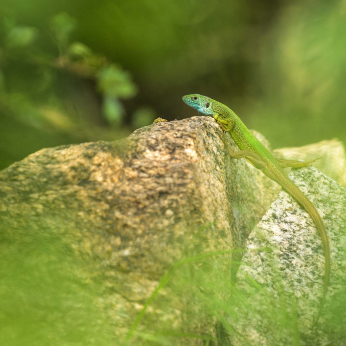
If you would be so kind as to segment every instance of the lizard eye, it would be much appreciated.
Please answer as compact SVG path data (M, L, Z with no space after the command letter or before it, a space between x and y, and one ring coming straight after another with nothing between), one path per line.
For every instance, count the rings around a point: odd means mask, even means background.
M210 104L209 102L207 103L206 104L206 108L209 108Z
M192 97L193 100L197 100L197 97L195 96L196 97Z

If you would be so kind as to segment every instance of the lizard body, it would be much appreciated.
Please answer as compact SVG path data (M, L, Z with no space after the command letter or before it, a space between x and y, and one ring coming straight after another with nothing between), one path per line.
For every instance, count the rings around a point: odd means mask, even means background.
M312 203L287 175L282 168L287 167L301 167L309 165L310 162L302 163L301 161L285 160L276 159L250 131L235 113L225 105L208 97L197 94L183 96L183 101L191 107L196 109L203 114L213 116L221 126L223 130L229 132L240 150L235 152L230 149L227 142L226 146L231 157L236 158L245 158L257 168L261 170L264 174L277 183L297 201L309 214L313 220L321 237L324 251L325 262L324 283L324 287L321 305L321 309L324 304L330 277L330 253L329 242L323 222L318 212Z

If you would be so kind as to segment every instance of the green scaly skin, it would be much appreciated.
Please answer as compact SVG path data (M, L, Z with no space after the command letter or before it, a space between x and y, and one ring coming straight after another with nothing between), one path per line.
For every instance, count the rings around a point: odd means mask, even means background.
M240 151L233 152L226 144L228 151L233 158L245 158L268 177L276 182L298 202L309 214L313 220L317 228L323 243L325 262L324 289L321 304L321 309L324 304L330 277L330 253L329 242L323 222L318 212L312 203L284 172L282 167L299 167L308 166L311 162L302 163L301 161L283 160L276 160L273 156L257 139L248 129L236 114L229 108L223 104L208 97L197 94L183 96L183 101L191 107L206 115L213 116L221 126L223 130L229 132L240 150Z

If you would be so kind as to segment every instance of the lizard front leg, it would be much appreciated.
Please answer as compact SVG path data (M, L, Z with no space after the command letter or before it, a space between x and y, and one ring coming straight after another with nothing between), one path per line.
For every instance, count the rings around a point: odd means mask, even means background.
M213 116L214 118L220 125L224 132L230 132L232 129L234 125L234 121L232 119L228 118L226 118L220 114L214 114Z
M258 154L254 152L249 150L245 150L233 151L230 147L229 143L226 141L224 141L225 146L230 156L235 159L244 158L245 158L254 166L258 169L262 170L267 168L267 164Z
M266 169L267 165L265 161L264 162L260 155L253 151L249 150L244 150L234 151L230 148L229 144L226 140L222 139L230 156L233 158L237 159L242 158L246 158L248 162L249 162L258 169L262 170ZM224 132L229 132L232 130L234 126L234 122L231 118L223 116L222 114L215 114L214 117L220 125Z

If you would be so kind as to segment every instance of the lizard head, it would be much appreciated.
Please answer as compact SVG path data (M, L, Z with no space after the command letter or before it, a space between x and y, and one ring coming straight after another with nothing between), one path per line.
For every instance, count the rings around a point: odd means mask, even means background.
M214 115L215 113L213 109L213 104L214 100L213 100L208 97L202 95L196 94L191 94L189 95L183 96L183 101L188 105L193 108L206 115Z

